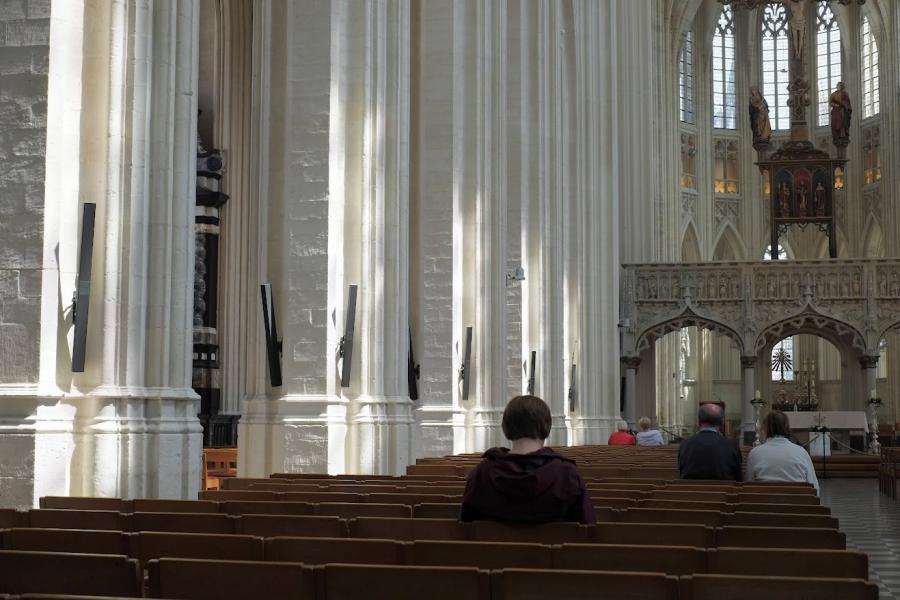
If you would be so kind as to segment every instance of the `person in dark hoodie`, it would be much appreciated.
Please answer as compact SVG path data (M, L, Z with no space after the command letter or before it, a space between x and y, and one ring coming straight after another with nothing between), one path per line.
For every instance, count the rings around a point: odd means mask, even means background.
M499 447L489 449L484 453L482 462L469 474L462 503L460 521L488 520L514 522L528 522L573 521L591 525L597 520L585 485L573 461L544 446L544 442L551 430L551 415L547 404L538 397L527 395L513 398L506 407L502 419L502 431L512 443L511 449Z

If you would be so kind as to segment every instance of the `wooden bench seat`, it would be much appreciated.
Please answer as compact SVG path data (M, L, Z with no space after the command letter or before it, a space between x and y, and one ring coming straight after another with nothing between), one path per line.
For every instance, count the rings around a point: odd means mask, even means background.
M19 551L1 550L0 555L0 593L18 594L31 592L44 593L61 593L103 596L142 597L137 561L121 555Z
M630 573L622 572L513 569L504 569L491 574L492 600L544 600L552 598L571 600L677 600L677 580L661 573Z
M132 505L131 501L119 498L101 497L54 496L44 496L39 499L39 507L49 509L72 509L81 510L112 511L121 513L132 512Z
M379 517L412 518L412 507L408 505L396 504L352 503L320 503L312 505L315 515L337 516L346 519L361 517Z
M413 506L413 518L420 518L456 519L460 518L461 508L459 503L421 503Z
M151 531L192 533L227 534L235 533L235 518L219 513L188 513L147 512L143 513L133 513L131 523L131 530L135 532Z
M754 548L730 548L723 547L709 550L707 561L707 572L717 574L756 575L810 577L852 578L863 579L868 578L868 557L861 552L842 550Z
M163 598L178 598L184 600L245 600L253 598L264 598L268 600L316 600L315 585L312 570L295 563L227 561L171 558L151 560L148 566L149 576L149 591L151 596Z
M665 546L610 544L563 544L553 548L553 567L558 569L651 572L661 572L671 575L682 575L706 572L707 568L706 549L684 546Z
M318 588L322 593L318 598L328 600L438 600L491 600L489 572L467 567L402 566L330 564L317 569Z
M805 527L838 529L838 519L827 515L790 514L774 513L736 512L722 515L722 525L741 526L786 527Z
M617 511L617 520L621 522L638 523L674 523L697 524L718 527L723 523L723 514L719 512L696 510L686 510L638 507L625 510Z
M586 542L592 534L593 527L569 522L529 524L491 522L493 521L479 521L469 524L469 538L474 541L525 542L545 544L552 544Z
M242 501L231 500L220 503L220 512L235 516L246 514L267 514L290 515L312 515L314 510L312 503L300 502L256 501Z
M308 565L323 565L329 563L376 564L397 565L404 563L404 551L402 543L391 540L313 537L276 537L265 539L264 550L265 561L304 563Z
M710 574L698 574L679 578L679 600L761 600L796 600L801 599L830 600L878 600L878 588L875 584L859 580L788 577L745 576Z
M423 540L467 540L467 532L465 524L449 519L436 519L420 518L412 519L367 517L363 517L349 520L348 524L350 537L373 539L390 539L406 541Z
M752 503L757 504L766 503L789 504L818 505L821 504L817 495L797 494L756 493L739 492L735 500L739 503Z
M0 509L0 529L19 527L28 525L27 512L9 508L11 509Z
M175 512L190 513L215 513L220 512L220 507L218 502L198 500L147 499L146 498L132 499L132 512L154 512L158 513L162 512L169 513Z
M244 535L228 535L162 532L142 532L131 536L131 546L130 555L138 560L142 567L146 567L150 560L161 558L180 558L258 561L264 560L263 542L262 538Z
M594 536L590 541L605 544L627 544L646 545L687 546L703 548L711 546L715 543L715 529L706 526L695 524L622 523L621 523L599 523L593 528Z
M265 537L288 536L313 537L347 537L346 521L334 516L254 515L243 515L237 519L235 533Z
M512 542L455 541L420 541L405 544L405 564L414 565L453 566L467 566L481 569L530 568L548 569L553 567L552 550L551 546L543 544Z
M724 526L716 531L716 546L746 548L752 547L773 548L802 548L835 549L846 550L846 537L843 532L833 529L789 527L778 527Z
M129 543L128 536L120 531L98 530L58 529L32 528L17 528L4 531L2 537L2 546L3 550L28 551L63 552L77 553L129 555Z
M37 528L60 529L80 529L103 530L126 531L130 530L130 516L114 511L86 510L73 509L34 509L27 512L28 526Z

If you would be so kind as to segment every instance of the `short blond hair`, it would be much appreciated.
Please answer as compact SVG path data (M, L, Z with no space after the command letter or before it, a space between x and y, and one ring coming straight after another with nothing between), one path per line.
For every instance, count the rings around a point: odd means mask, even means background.
M651 421L648 417L644 416L639 419L638 423L639 427L643 430L647 430L649 429L651 425Z

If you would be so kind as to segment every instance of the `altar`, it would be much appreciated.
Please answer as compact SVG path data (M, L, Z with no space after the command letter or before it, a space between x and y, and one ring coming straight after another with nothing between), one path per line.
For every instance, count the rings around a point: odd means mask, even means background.
M812 412L790 411L785 413L789 420L790 426L797 440L805 443L818 434L808 431L812 428L822 426L830 431L823 438L829 441L833 438L845 445L841 450L847 452L846 447L850 445L851 432L863 432L864 440L869 432L867 414L862 411L818 411ZM831 454L830 443L823 451L821 442L815 446L819 449L810 451L815 456L820 456L824 451L827 456Z

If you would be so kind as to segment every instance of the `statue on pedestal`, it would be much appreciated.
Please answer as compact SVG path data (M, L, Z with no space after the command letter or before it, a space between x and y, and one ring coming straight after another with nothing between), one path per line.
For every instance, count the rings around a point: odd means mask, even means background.
M772 132L769 117L769 111L767 103L756 86L752 86L750 90L750 103L749 107L750 121L753 138L753 142L757 143L761 142L766 143L770 140Z
M838 82L836 89L831 95L829 99L830 113L830 121L833 139L835 146L846 146L849 141L849 132L852 110L849 95L845 90L844 82Z

